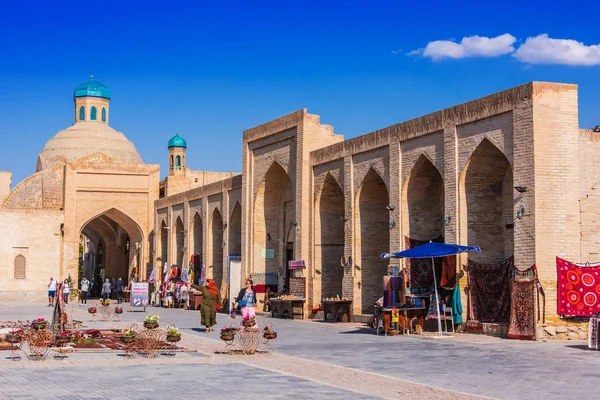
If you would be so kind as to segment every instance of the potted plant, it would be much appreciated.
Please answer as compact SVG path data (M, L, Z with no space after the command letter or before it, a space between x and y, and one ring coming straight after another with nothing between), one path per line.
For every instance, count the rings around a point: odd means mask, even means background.
M135 340L135 330L134 332L131 328L123 331L120 337L121 342L128 344L133 343Z
M156 315L152 316L151 315L147 315L144 322L144 327L147 329L154 329L159 327L159 316Z
M71 340L70 332L66 331L64 331L54 336L56 337L54 339L54 340L57 345L61 346L67 343Z
M96 314L97 310L95 306L91 306L89 307L88 308L88 312L93 315Z
M181 333L178 328L174 327L169 327L166 329L167 335L166 340L169 342L173 343L178 342L181 340Z
M114 310L115 314L122 314L123 312L123 308L121 307L116 306Z
M271 330L271 328L267 327L264 328L263 336L265 339L272 340L277 338L277 332Z
M22 341L23 331L21 330L12 330L6 335L5 340L8 342L12 344L16 343L20 343Z
M242 325L245 327L253 327L256 323L255 317L246 316L242 321Z
M43 318L38 318L34 320L33 320L31 324L33 330L35 331L42 330L46 329L48 325L47 321Z
M220 336L221 340L226 341L231 341L233 340L236 333L236 330L233 328L223 328L225 329L221 329Z
M101 305L105 307L108 307L110 304L110 300L108 299L101 299L100 302Z

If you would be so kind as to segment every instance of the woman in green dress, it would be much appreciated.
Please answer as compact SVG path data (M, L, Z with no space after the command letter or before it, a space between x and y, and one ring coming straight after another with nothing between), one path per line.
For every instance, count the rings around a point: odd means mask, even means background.
M206 332L210 332L214 331L213 326L216 325L216 312L220 305L219 291L213 279L208 279L205 286L193 285L192 283L192 287L202 292L203 296L203 300L200 308L201 316L201 325L206 326Z

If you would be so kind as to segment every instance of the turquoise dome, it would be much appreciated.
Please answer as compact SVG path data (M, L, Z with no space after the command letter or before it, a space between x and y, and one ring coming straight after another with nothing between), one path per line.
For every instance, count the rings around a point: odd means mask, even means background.
M177 134L169 140L168 144L168 148L178 147L181 148L186 148L187 150L187 144L185 140Z
M111 94L109 89L104 85L94 80L92 75L89 80L77 86L74 92L74 98L90 96L88 97L99 97L103 98L110 99Z

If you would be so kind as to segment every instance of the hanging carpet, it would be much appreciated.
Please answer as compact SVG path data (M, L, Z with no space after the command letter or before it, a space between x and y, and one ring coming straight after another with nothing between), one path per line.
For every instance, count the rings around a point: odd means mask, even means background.
M558 315L588 317L600 312L600 266L596 265L586 266L578 265L557 257L556 259L558 288L557 303Z
M534 297L535 283L532 279L531 281L513 281L512 288L510 323L508 330L508 337L521 340L535 340L535 306Z
M504 322L509 321L511 309L511 284L513 264L513 256L500 263L496 264L480 264L470 260L468 262L468 274L470 318L482 322Z
M434 281L432 267L432 260L429 258L416 258L412 259L407 259L409 276L407 278L411 288L425 288L429 289L434 287ZM430 242L429 240L423 241L409 238L405 236L405 246L407 250L424 244ZM442 258L434 258L436 278L439 279L441 275L442 267ZM434 242L443 243L443 237L441 236L432 240Z

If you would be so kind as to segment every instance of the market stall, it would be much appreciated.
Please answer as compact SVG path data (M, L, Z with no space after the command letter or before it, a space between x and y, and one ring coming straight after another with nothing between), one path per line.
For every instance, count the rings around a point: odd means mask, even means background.
M440 300L438 283L435 271L435 264L434 259L441 257L451 256L466 252L481 252L479 247L430 242L401 252L392 254L384 253L381 257L385 259L392 258L411 258L421 259L432 258L431 262L433 275L433 310L438 323L438 330L439 336L442 336L442 323L441 325L442 316L440 310ZM418 297L415 298L411 292L408 297L411 302L403 304L419 304L419 308L423 305L423 311L426 307L420 302ZM428 293L421 294L427 296ZM392 294L392 302L394 297ZM390 290L394 290L392 287Z
M304 307L306 300L305 296L306 290L306 278L302 277L290 277L289 279L290 285L289 294L283 294L269 301L271 308L272 318L288 318L292 319L299 318L304 319Z
M352 322L353 318L352 307L352 300L342 299L333 299L329 300L323 300L321 304L324 315L324 322Z

